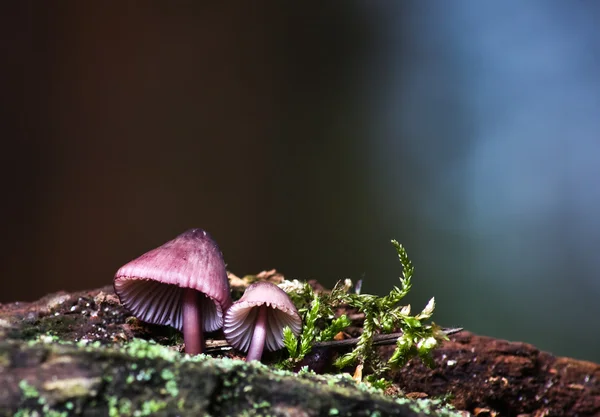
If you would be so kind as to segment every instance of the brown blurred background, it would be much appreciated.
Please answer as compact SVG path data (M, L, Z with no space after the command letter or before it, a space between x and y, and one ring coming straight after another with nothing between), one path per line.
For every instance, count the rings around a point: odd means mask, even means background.
M342 278L364 279L363 291L384 294L395 284L401 269L389 240L394 237L407 247L417 271L409 301L418 310L433 295L438 301L437 321L445 325L461 325L478 333L530 342L555 353L600 361L598 259L594 245L600 242L598 180L600 68L596 5L590 4L567 9L557 3L534 2L517 13L518 5L474 6L462 2L434 9L418 2L274 3L270 5L143 2L107 3L77 2L17 2L2 14L2 114L3 233L0 302L32 300L50 291L92 288L109 284L117 267L191 227L203 227L217 239L230 269L239 276L275 267L290 278L316 278L329 285Z

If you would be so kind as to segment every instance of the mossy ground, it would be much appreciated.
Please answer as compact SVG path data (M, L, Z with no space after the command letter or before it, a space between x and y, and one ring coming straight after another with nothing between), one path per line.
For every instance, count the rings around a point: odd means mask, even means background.
M600 414L600 368L598 364L553 356L525 343L503 341L462 332L434 352L435 368L429 369L416 361L392 372L393 389L383 396L363 385L357 385L346 375L284 374L267 367L236 361L234 351L218 351L215 358L201 356L193 360L182 354L180 333L168 328L141 324L124 310L109 286L95 291L53 294L32 303L0 304L0 416L39 417L156 415L160 416L237 415L305 416L320 415L416 415L456 413L439 407L440 401L411 401L403 397L401 389L410 397L447 398L460 410L499 415L521 415L591 416ZM380 353L387 356L392 353L382 346ZM436 410L432 413L419 411L421 407ZM156 343L145 343L152 338Z
M300 375L287 371L275 370L259 363L252 363L226 358L215 358L205 355L191 357L155 343L136 339L122 346L103 346L99 344L80 344L41 339L37 342L27 343L8 341L0 343L0 354L13 358L9 366L4 368L20 378L17 387L0 398L5 403L18 405L18 408L2 408L4 415L39 416L95 415L124 416L175 415L252 415L351 415L358 416L383 415L414 416L432 412L436 415L460 415L439 407L437 403L420 400L392 399L363 384L357 384L347 375L318 375L307 372ZM30 373L35 369L35 377Z
M393 398L363 384L357 384L348 374L318 375L311 372L296 373L278 370L258 363L248 363L235 359L235 353L226 350L215 357L204 355L191 357L180 352L180 334L172 329L156 326L147 326L130 317L120 304L109 286L99 291L48 296L36 305L23 305L8 314L0 305L0 385L10 386L0 396L0 415L63 417L74 415L144 416L155 415L243 415L247 416L286 415L365 415L424 415L424 410L439 415L455 415L435 403Z

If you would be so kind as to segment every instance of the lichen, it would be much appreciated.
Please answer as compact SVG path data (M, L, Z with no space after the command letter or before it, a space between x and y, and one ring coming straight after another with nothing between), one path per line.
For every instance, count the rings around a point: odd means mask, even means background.
M42 386L44 390L52 393L53 397L56 401L63 401L70 398L82 397L88 395L92 396L96 395L98 388L102 381L100 377L87 378L83 377L76 377L74 378L58 379L45 382Z

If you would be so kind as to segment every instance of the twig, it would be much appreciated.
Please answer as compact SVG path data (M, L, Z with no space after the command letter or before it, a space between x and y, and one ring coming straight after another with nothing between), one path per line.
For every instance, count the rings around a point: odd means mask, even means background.
M398 338L403 335L402 331L397 333L383 334L374 335L373 340L373 346L381 346L386 345L395 344ZM333 341L315 342L312 346L316 348L329 347L334 348L348 346L352 346L356 345L359 339L357 338L350 338L345 340ZM462 331L462 328L450 328L448 329L443 329L442 332L447 335L451 335Z
M358 338L350 338L343 340L336 341L338 340L320 342L316 342L313 344L313 348L337 348L356 345L358 341ZM397 333L383 334L375 335L373 339L373 346L379 346L395 344L398 338L402 336L402 331ZM207 352L216 351L228 350L232 348L225 340L206 340L206 348ZM462 328L449 328L441 330L445 335L451 335L459 332L463 330Z

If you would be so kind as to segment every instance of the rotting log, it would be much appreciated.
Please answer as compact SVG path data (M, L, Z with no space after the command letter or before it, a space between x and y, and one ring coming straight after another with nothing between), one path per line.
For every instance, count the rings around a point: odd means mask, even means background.
M600 366L589 362L555 357L530 345L477 336L467 332L455 335L434 352L435 368L429 369L416 360L389 375L395 384L385 395L355 383L348 375L322 375L285 373L263 365L253 365L237 360L234 352L229 351L225 358L204 356L193 359L179 352L180 334L166 327L145 325L131 318L119 303L110 286L101 289L74 293L55 293L31 303L15 303L0 305L0 416L104 416L163 415L168 416L231 415L315 416L322 415L385 416L448 415L449 411L437 408L438 401L429 402L404 399L422 397L445 398L465 415L469 412L480 415L583 416L600 415ZM379 347L382 356L389 355L394 347ZM141 339L153 339L158 343L148 343Z
M370 416L374 415L407 416L427 415L411 404L394 400L383 395L358 389L350 378L329 379L308 375L300 377L287 372L275 371L259 364L249 364L239 360L217 359L205 356L181 361L179 353L155 344L139 341L124 349L63 344L48 341L32 343L5 341L0 344L0 356L2 362L0 404L1 415L46 415L121 416L142 415L195 416L276 415L307 416L337 415Z

